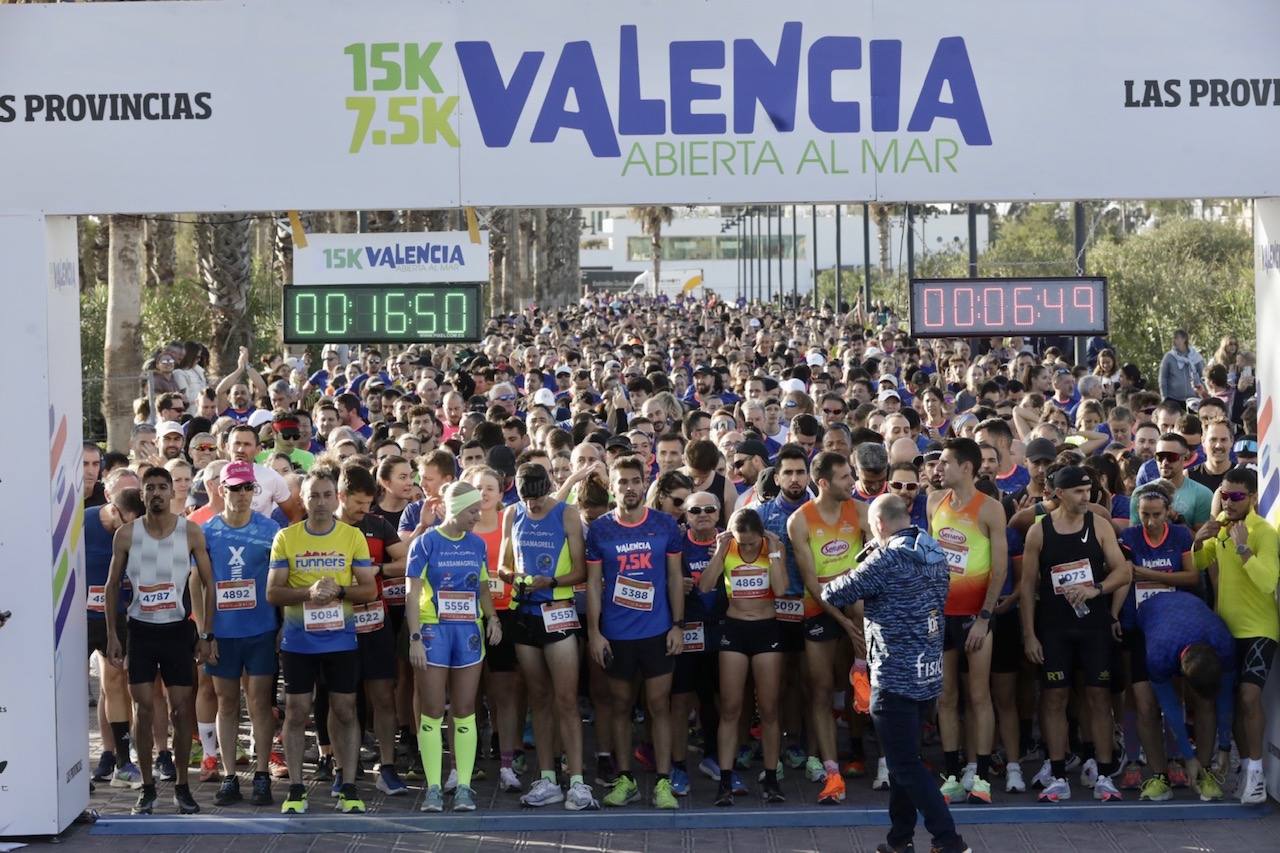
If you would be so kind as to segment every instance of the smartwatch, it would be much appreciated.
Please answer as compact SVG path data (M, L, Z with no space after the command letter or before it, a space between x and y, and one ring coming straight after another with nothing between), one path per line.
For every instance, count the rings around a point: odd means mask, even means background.
M410 636L411 642L421 642L422 638L421 633L417 632L413 632Z
M339 586L337 597L338 600L345 600L346 596L346 587Z
M199 634L199 640L207 642L216 639L214 634L211 632L208 632Z
M992 613L988 610L984 608L979 612L978 617L986 621L990 621L992 617Z
M675 621L674 625L682 630L686 628L686 621L682 619L681 620Z

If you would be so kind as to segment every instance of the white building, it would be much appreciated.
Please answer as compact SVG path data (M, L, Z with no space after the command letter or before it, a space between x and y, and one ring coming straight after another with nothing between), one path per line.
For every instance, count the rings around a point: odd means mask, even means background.
M701 274L705 285L726 298L735 298L742 266L738 254L739 232L736 225L725 228L733 217L722 215L720 208L677 209L677 216L663 230L663 280L671 273ZM834 269L836 262L836 222L833 205L818 206L816 221L809 205L797 205L793 250L791 207L784 204L780 240L778 216L772 217L769 238L771 264L757 263L762 282L772 280L775 295L780 281L788 294L794 285L799 294L812 293L814 270L814 246L818 270ZM650 269L650 237L643 233L638 222L628 217L626 208L586 209L580 263L583 269L608 269L640 273ZM914 219L916 259L940 251L967 251L967 217L963 214L944 214ZM847 269L861 269L863 262L863 227L860 204L841 209L840 263ZM905 219L899 215L890 224L891 269L906 267ZM878 229L872 221L869 240L871 263L878 266L880 250ZM986 248L989 232L987 215L977 217L978 252ZM783 252L779 271L779 245Z

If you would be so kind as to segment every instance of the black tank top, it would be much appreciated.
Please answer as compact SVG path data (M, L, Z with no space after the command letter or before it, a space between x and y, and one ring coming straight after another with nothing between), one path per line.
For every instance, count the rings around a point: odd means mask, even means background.
M1046 514L1041 520L1043 540L1039 563L1037 621L1059 628L1086 627L1107 627L1110 623L1110 594L1102 594L1086 602L1089 611L1088 616L1078 616L1062 592L1065 586L1077 584L1101 584L1105 570L1105 558L1095 528L1096 521L1092 512L1086 512L1082 529L1071 533L1060 533L1054 528L1052 514Z
M723 501L727 482L723 475L716 473L713 477L710 485L708 491L716 497L719 503L719 513L717 525L719 529L724 530L727 526L728 514Z

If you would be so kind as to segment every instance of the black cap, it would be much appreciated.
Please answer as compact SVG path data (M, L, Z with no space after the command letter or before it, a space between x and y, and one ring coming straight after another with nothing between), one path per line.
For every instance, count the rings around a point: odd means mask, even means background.
M1029 461L1051 461L1057 457L1057 449L1053 442L1048 439L1042 437L1031 440L1026 446L1024 456Z
M488 466L509 478L514 477L516 472L515 457L511 449L505 445L498 445L489 449L486 457Z
M923 452L923 461L928 462L936 462L940 457L943 450L942 444L936 441L930 441L925 446Z
M542 465L535 463L525 463L518 468L515 479L517 492L521 499L529 499L541 497L550 493L552 484L549 475Z
M705 364L699 364L693 371L694 375L703 374L709 374L714 375L717 371L712 366Z
M1058 470L1053 477L1053 486L1058 489L1068 489L1083 486L1091 486L1093 482L1089 471L1083 467L1071 465Z
M605 447L606 451L611 450L621 450L630 454L634 449L632 443L629 438L624 435L614 435L607 440Z
M767 463L769 458L769 454L766 445L761 441L754 439L748 439L741 442L736 449L736 453L760 458Z

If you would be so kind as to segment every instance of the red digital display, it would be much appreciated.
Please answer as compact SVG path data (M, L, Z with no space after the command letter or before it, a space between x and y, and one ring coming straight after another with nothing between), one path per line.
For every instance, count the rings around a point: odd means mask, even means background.
M1018 278L912 279L910 293L911 336L918 337L1021 335L1026 336L1104 334L1107 330L1107 294L1105 278L1066 277L1062 278Z

